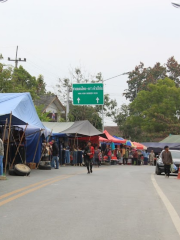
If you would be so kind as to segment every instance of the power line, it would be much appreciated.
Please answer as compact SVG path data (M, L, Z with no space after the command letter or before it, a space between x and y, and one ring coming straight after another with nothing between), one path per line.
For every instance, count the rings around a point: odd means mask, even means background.
M110 78L104 80L102 81L107 81L120 76L125 75L130 73L131 72L127 72L120 74Z
M26 62L26 58L25 58L22 60L21 58L17 59L18 50L18 46L17 45L16 54L16 58L13 60L14 59L10 59L10 57L8 57L8 61L13 61L15 62L15 68L19 67L18 66L18 62Z

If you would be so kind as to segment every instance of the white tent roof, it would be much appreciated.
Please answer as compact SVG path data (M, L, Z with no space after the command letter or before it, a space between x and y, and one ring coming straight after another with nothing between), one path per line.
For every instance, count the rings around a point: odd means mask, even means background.
M42 122L45 127L51 130L52 130L53 133L62 133L60 132L64 131L69 128L75 123L73 122Z

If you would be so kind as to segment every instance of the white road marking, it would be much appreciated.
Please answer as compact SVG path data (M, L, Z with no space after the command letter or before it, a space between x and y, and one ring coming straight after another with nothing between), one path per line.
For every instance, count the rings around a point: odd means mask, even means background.
M161 189L157 183L153 174L151 175L151 179L156 190L161 199L165 206L170 216L179 235L180 237L180 218L178 214L173 206L166 196Z

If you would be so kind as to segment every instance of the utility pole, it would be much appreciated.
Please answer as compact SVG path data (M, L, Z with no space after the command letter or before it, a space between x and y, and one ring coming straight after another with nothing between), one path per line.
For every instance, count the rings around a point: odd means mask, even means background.
M10 59L10 57L8 57L8 61L14 61L15 63L15 68L18 68L18 62L26 62L26 58L23 59L19 58L20 59L17 58L18 50L18 45L16 51L16 55L15 59Z
M69 94L70 90L68 85L67 88L67 97L66 110L66 121L68 121L69 107Z

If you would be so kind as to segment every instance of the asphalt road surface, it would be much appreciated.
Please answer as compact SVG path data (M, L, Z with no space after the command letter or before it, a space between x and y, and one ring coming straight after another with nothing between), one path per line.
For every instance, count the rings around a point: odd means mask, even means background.
M33 170L30 177L22 177L8 176L8 180L4 181L0 181L0 240L7 240L107 240L117 240L121 239L132 240L167 240L171 239L176 240L180 239L179 225L180 207L180 180L176 180L176 176L171 176L169 180L163 176L154 176L154 167L148 166L103 166L99 168L95 167L93 173L89 175L84 167L62 167L58 170L45 171L43 170Z

